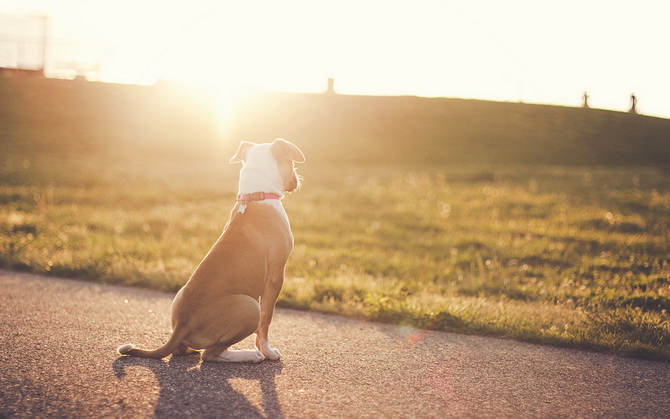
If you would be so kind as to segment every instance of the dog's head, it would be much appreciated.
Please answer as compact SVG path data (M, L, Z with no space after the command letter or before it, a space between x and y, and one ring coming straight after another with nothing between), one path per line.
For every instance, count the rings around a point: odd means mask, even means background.
M242 141L236 153L230 160L231 164L242 162L244 166L241 174L240 185L244 181L249 183L248 188L253 190L243 192L257 192L261 191L270 192L269 188L274 189L282 189L278 192L292 192L300 187L300 178L297 174L294 163L302 163L306 160L300 149L292 143L282 139L277 139L272 143L258 144Z

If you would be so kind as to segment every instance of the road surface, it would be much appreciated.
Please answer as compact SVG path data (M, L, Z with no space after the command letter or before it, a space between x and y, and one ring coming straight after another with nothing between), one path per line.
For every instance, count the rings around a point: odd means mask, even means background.
M670 417L670 364L516 342L502 339L435 332L428 332L325 315L278 309L271 331L272 342L285 355L282 361L265 361L260 364L222 364L200 363L197 356L153 360L118 356L114 348L128 342L155 348L169 337L169 307L173 295L147 290L0 271L0 417L257 417L290 418L511 417L583 417ZM252 347L249 339L238 347Z

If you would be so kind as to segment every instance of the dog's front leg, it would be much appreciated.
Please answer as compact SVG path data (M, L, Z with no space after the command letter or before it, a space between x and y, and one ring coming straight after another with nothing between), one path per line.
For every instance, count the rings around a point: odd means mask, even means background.
M260 352L264 355L266 359L277 360L281 357L281 353L276 349L270 346L268 338L269 328L273 315L275 305L283 284L284 278L284 272L274 278L268 278L260 300L261 315L259 324L256 333L256 346Z

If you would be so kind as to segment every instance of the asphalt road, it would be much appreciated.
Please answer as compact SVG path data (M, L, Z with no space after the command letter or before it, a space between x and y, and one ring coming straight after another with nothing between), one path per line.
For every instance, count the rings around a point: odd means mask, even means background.
M278 310L271 331L272 342L285 355L282 361L265 361L260 364L223 364L201 363L196 355L155 360L118 356L114 349L127 341L152 347L162 344L169 335L169 307L173 295L146 290L0 271L0 417L284 417L288 418L433 417L572 417L670 417L670 363L653 362L483 337L424 331L291 310ZM238 346L251 347L251 339Z

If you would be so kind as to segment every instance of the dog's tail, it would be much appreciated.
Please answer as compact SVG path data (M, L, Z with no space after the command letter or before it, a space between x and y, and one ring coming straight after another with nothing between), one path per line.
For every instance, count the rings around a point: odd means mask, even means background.
M120 346L117 350L118 353L122 355L126 355L142 357L154 358L158 359L163 358L177 350L185 337L187 336L188 332L187 328L176 326L168 341L162 346L154 350L148 350L136 348L134 344L127 344Z

